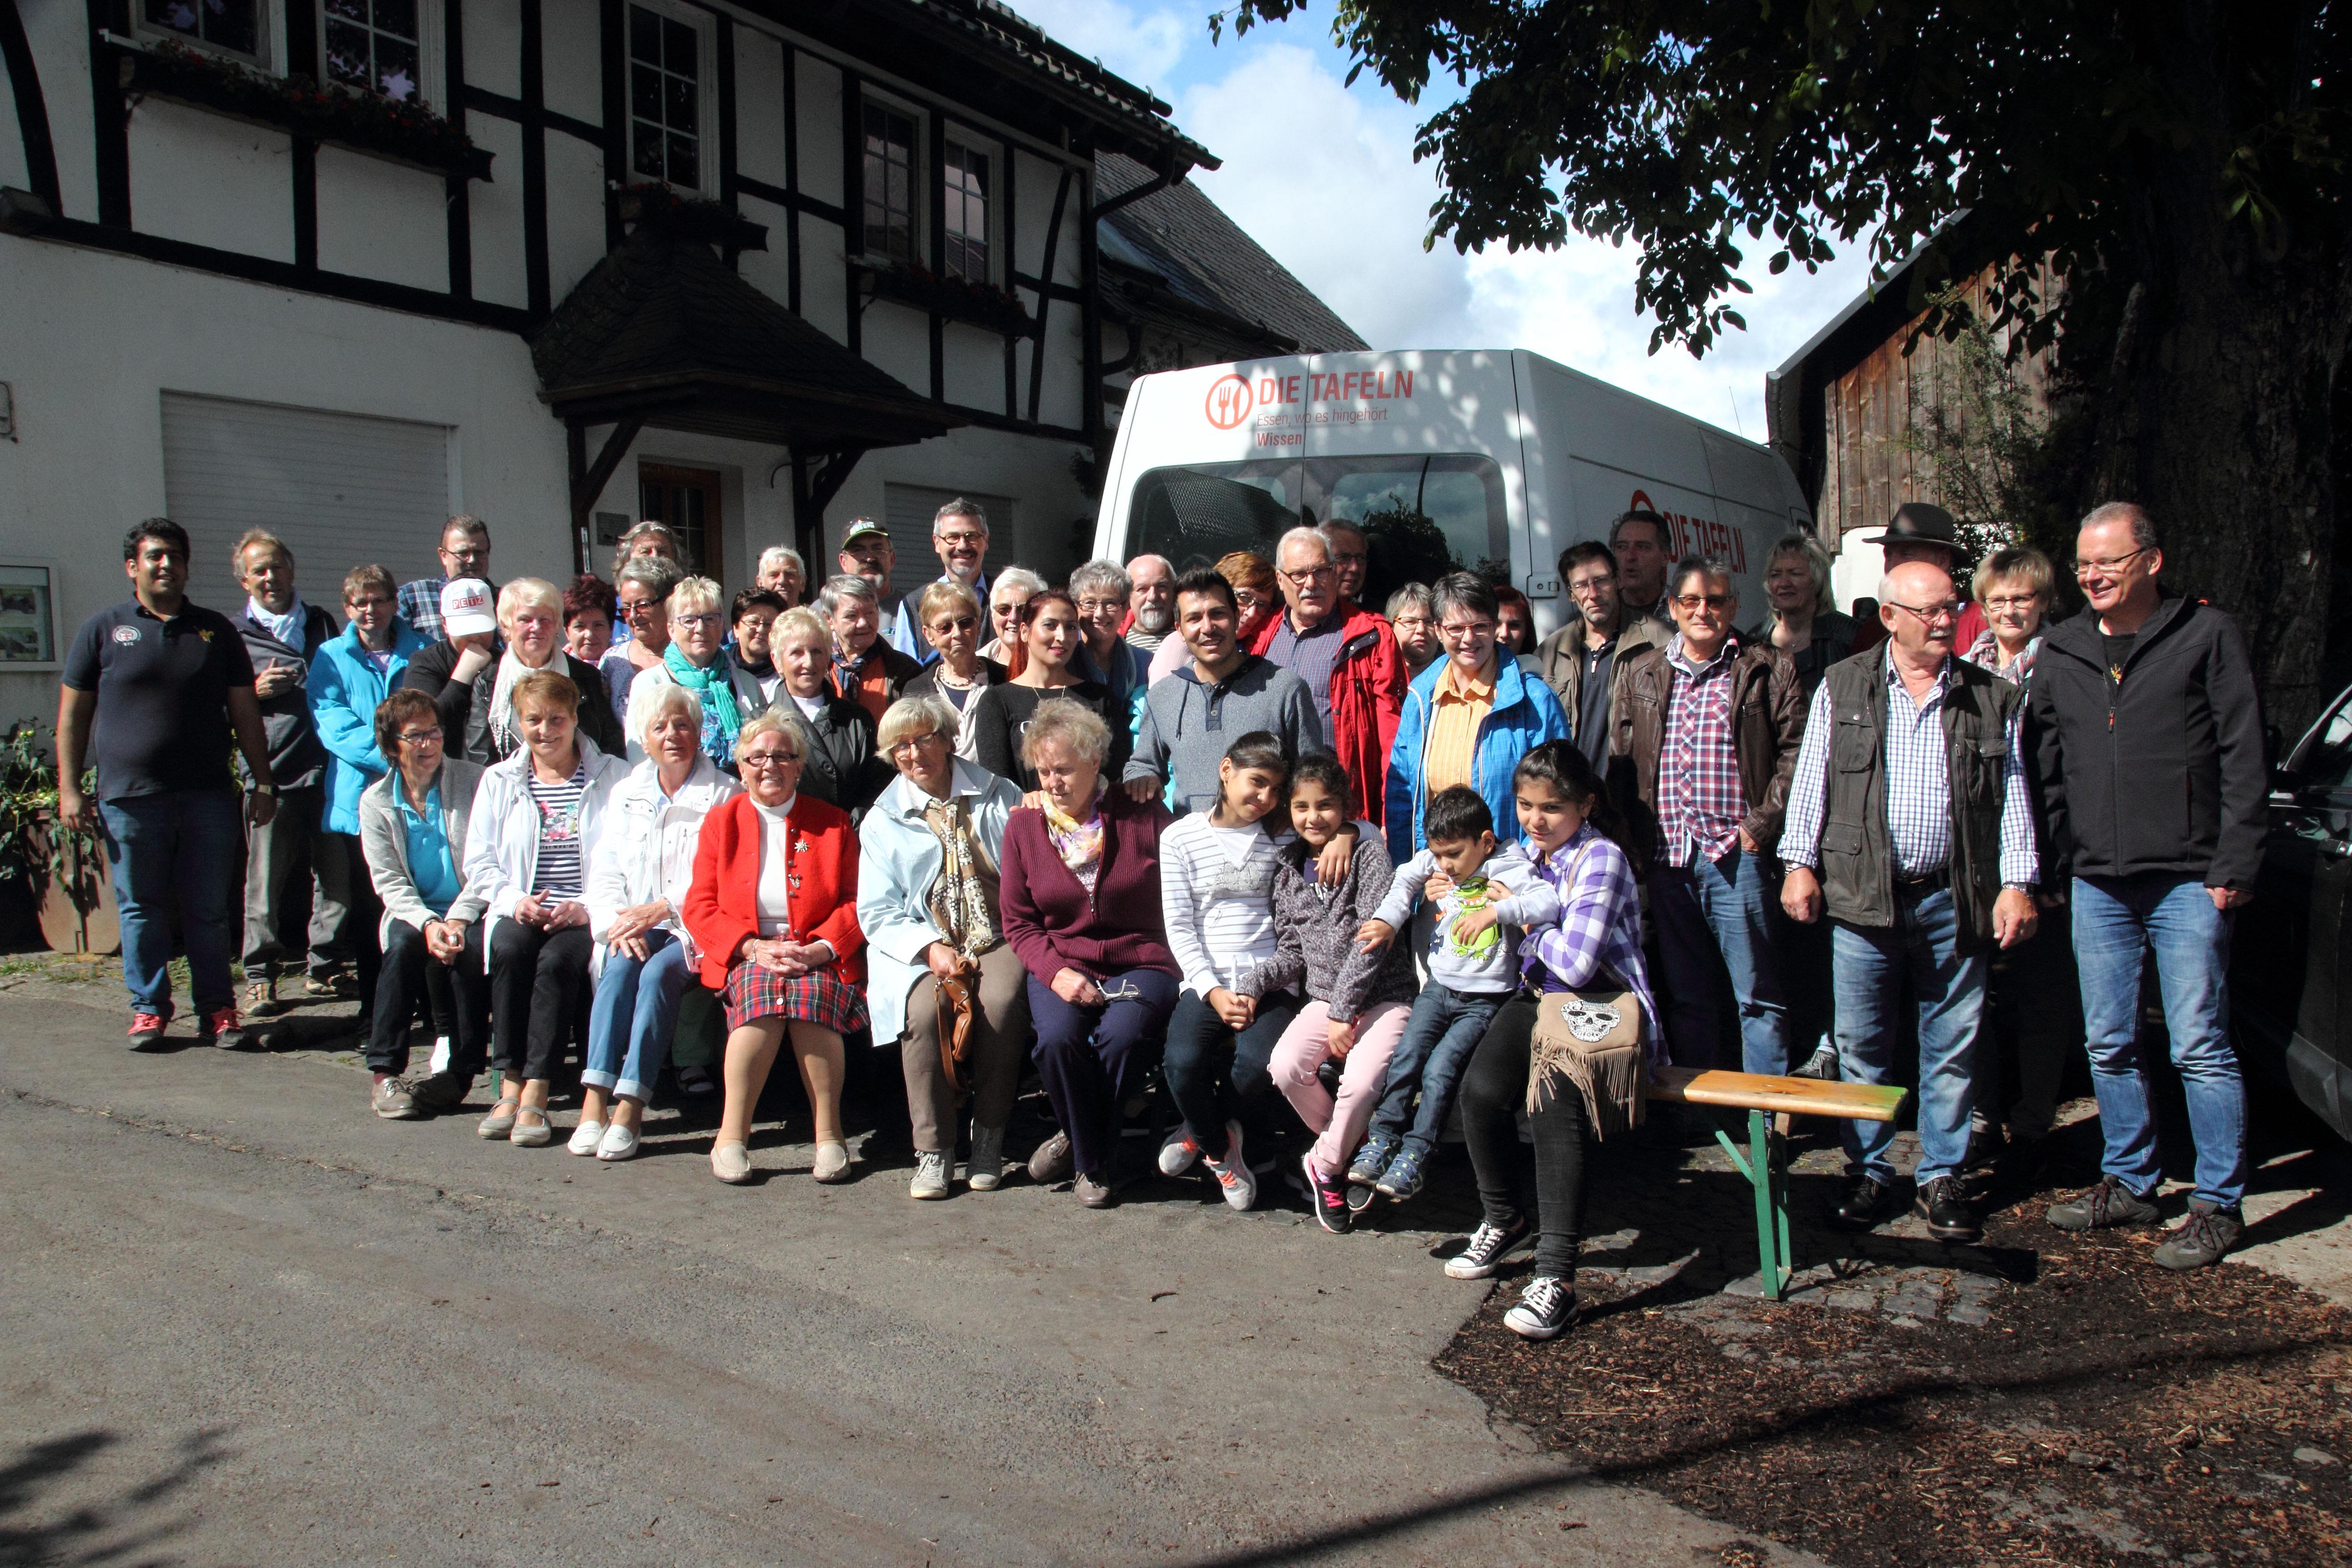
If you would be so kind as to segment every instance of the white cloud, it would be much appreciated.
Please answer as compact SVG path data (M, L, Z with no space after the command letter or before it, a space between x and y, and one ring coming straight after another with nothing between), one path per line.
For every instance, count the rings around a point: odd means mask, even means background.
M1198 16L1167 7L1140 8L1119 0L1018 0L1015 10L1074 52L1098 60L1106 68L1139 85L1154 88L1166 97L1169 77L1190 43L1206 31Z

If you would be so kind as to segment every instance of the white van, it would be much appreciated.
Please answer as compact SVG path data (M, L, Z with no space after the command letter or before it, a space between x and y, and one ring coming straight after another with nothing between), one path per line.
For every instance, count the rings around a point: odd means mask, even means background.
M1792 473L1766 448L1526 351L1345 353L1250 361L1139 376L1130 386L1108 468L1094 553L1120 562L1157 552L1184 568L1247 549L1271 559L1279 532L1297 523L1345 519L1366 530L1373 557L1366 606L1379 611L1392 587L1460 567L1507 577L1533 602L1539 637L1570 614L1556 563L1570 543L1606 537L1613 518L1642 507L1667 518L1669 554L1708 553L1728 561L1738 581L1740 626L1756 626L1768 613L1760 582L1770 544L1791 529L1811 531L1811 515Z

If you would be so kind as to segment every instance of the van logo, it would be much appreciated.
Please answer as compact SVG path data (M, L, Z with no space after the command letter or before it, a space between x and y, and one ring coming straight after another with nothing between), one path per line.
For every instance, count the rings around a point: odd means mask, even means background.
M1218 429L1230 430L1239 426L1251 411L1254 400L1249 383L1240 376L1228 374L1213 384L1208 391L1205 405L1206 417Z

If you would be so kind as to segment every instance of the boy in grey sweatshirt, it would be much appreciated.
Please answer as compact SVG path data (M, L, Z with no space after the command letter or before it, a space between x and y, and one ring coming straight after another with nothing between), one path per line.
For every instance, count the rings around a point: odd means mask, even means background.
M1426 957L1428 973L1390 1067L1368 1137L1348 1173L1350 1184L1371 1186L1397 1202L1412 1197L1423 1186L1423 1168L1444 1127L1463 1068L1499 1007L1519 986L1518 942L1525 930L1555 923L1561 914L1558 893L1516 846L1497 852L1490 811L1475 790L1458 785L1439 791L1423 813L1426 847L1399 868L1385 900L1358 935L1367 950L1393 941L1432 878L1442 871L1453 885L1436 902L1433 939Z
M1132 752L1123 773L1124 782L1150 781L1156 789L1173 782L1166 802L1178 814L1206 811L1215 803L1220 788L1218 764L1237 738L1261 730L1276 736L1289 760L1325 745L1322 726L1309 689L1297 674L1256 655L1243 652L1219 679L1203 682L1192 659L1149 687Z

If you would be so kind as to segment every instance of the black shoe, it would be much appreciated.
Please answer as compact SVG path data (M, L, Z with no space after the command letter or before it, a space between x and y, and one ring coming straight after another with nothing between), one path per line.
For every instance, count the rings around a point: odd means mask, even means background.
M435 1111L454 1110L463 1105L472 1089L474 1081L472 1075L446 1070L425 1077L411 1087L411 1093L415 1103L421 1110Z
M2034 1190L2040 1188L2047 1173L2051 1158L2048 1136L2032 1137L2012 1134L1997 1163L1997 1174L2000 1181L2014 1189Z
M1308 1202L1320 1226L1329 1234L1345 1235L1352 1228L1352 1213L1349 1203L1349 1186L1343 1178L1333 1179L1319 1171L1311 1153L1302 1158L1301 1165L1309 1192Z
M2116 1178L2109 1174L2074 1199L2051 1206L2044 1216L2055 1228L2074 1232L2133 1225L2154 1225L2160 1217L2160 1212L2150 1199L2134 1194Z
M1844 1195L1832 1211L1832 1223L1839 1227L1853 1230L1869 1230L1892 1216L1900 1207L1892 1184L1865 1173L1851 1177Z
M1966 1200L1960 1180L1953 1175L1935 1178L1917 1193L1915 1210L1927 1223L1929 1233L1936 1239L1946 1243L1973 1244L1982 1239L1982 1227L1972 1206Z
M1524 1339L1547 1342L1566 1331L1579 1315L1579 1301L1568 1280L1559 1278L1538 1275L1522 1291L1521 1300L1505 1314L1505 1325Z
M2162 1268L2180 1271L2210 1266L2220 1260L2237 1241L2243 1226L2240 1210L2210 1207L2192 1199L2186 1219L2154 1251L2151 1260Z

